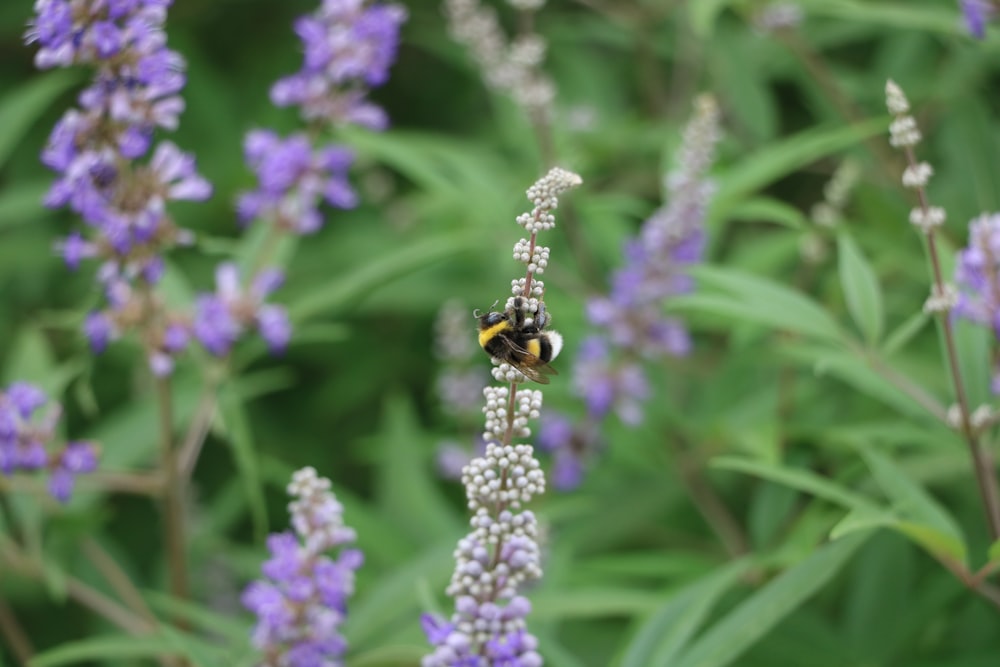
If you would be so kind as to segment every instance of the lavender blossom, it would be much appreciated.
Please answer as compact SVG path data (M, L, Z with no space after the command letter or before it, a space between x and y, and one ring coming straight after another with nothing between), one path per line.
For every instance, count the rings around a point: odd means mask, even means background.
M86 235L74 230L56 249L73 271L85 260L99 260L98 274L108 305L89 314L83 327L94 351L101 351L112 341L134 331L142 341L151 370L159 377L171 373L177 355L186 347L188 332L183 316L168 312L154 288L164 274L164 254L177 245L189 245L193 234L177 225L166 210L170 202L180 200L201 201L211 196L211 185L197 173L194 158L167 140L153 147L155 129L175 130L184 104L180 94L185 82L183 58L167 47L164 25L171 0L38 0L25 39L38 45L35 64L42 69L84 64L94 69L93 82L78 95L79 108L69 109L57 123L41 156L42 162L58 174L44 201L48 207L70 207L87 225Z
M281 273L275 270L263 271L255 277L248 288L242 287L238 267L231 263L224 263L216 269L216 293L198 296L192 334L211 354L224 357L247 329L256 329L272 352L280 352L287 346L291 333L291 327L285 309L280 306L264 303L265 299L280 286L283 279Z
M986 25L996 11L995 7L987 0L959 0L959 4L962 12L965 25L970 35L978 39L985 39Z
M539 449L550 453L552 460L550 477L554 488L561 491L568 491L576 488L582 483L589 461L601 447L596 424L591 420L575 421L564 415L548 413L541 418L537 439Z
M1000 341L1000 213L984 214L970 222L969 245L960 251L955 269L955 281L958 287L957 301L952 314L992 329L995 337ZM1000 367L995 367L991 387L993 394L1000 394Z
M50 402L49 398L38 388L28 383L16 382L0 393L0 473L7 476L20 472L34 472L45 470L49 471L49 489L52 496L62 502L69 501L77 475L93 472L97 466L97 449L93 443L80 441L67 443L60 449L52 449L51 444L57 440L55 433L62 411L60 405Z
M299 106L304 120L338 124L351 123L377 130L383 129L389 124L385 112L367 99L367 89L381 85L388 79L388 71L396 56L400 28L406 17L405 9L398 5L369 3L364 0L324 0L317 11L296 21L295 29L303 43L305 55L302 69L297 73L279 80L271 90L271 101L278 106Z
M663 315L663 303L672 297L690 292L694 286L688 269L701 260L705 244L704 215L714 187L706 177L719 136L717 105L711 97L703 96L697 100L694 116L686 129L674 170L665 176L667 202L644 223L638 236L624 244L624 265L612 275L610 294L590 300L587 310L588 318L601 334L584 342L575 372L575 391L585 398L591 418L600 420L614 407L625 423L636 424L642 420L642 404L648 396L648 384L637 360L688 355L691 344L683 321Z
M136 0L132 2L105 3L92 0L39 0L25 39L40 46L35 61L40 68L86 64L96 69L92 84L79 95L80 109L70 109L55 127L42 154L42 162L59 174L45 200L47 207L68 206L90 226L97 238L89 244L74 234L61 247L68 266L74 269L82 258L98 257L104 260L101 277L149 278L149 268L173 245L190 242L190 234L177 228L166 213L166 204L172 200L204 200L212 193L209 183L195 171L194 159L167 141L157 147L146 165L134 162L149 152L155 128L175 129L184 104L179 94L185 82L183 58L167 48L163 26L170 0Z
M267 541L271 557L261 566L263 578L250 584L243 592L243 605L258 617L252 635L252 644L262 652L261 667L335 667L343 665L342 656L348 644L338 631L346 616L348 598L353 594L355 570L362 564L363 554L357 549L342 548L356 540L355 531L343 524L343 508L330 490L330 480L318 477L314 468L307 467L295 472L287 491L294 499L289 505L293 531L272 534ZM341 549L335 560L325 553L337 548Z
M274 132L259 130L248 134L245 141L245 154L247 163L255 172L259 185L258 189L241 195L237 204L239 221L245 223L256 218L268 219L282 229L301 234L313 233L321 227L323 220L319 207L321 200L336 208L347 209L357 205L357 196L347 180L347 172L353 160L353 153L348 149L333 145L314 150L309 138L304 134L297 134L283 140Z

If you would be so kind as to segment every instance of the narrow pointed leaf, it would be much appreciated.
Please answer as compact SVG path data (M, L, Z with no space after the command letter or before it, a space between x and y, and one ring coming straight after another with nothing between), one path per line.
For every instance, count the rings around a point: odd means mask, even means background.
M784 572L751 596L698 638L680 658L672 662L669 667L723 667L733 664L746 651L819 590L842 569L870 534L857 534L826 544L804 560Z
M842 233L838 238L838 249L839 271L841 284L850 314L854 322L868 343L873 346L880 340L883 332L884 322L883 299L877 277L870 264L857 245L847 233Z

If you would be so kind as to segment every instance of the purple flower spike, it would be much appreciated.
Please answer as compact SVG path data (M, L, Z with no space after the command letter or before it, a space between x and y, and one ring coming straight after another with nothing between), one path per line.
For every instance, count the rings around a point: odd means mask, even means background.
M1000 256L1000 213L983 214L970 222L969 246L960 251L955 269L955 280L960 293L951 315L963 318L992 329L995 337L1000 340ZM1000 365L994 369L991 389L994 394L1000 395Z
M294 531L272 534L268 540L269 559L261 566L264 579L251 583L243 592L242 603L258 617L252 635L252 643L277 664L300 667L343 664L341 660L347 644L338 631L346 616L346 604L354 589L354 572L362 565L362 553L355 549L342 548L336 559L329 558L327 552L355 541L355 532L343 524L342 507L330 490L330 480L318 477L315 470L307 467L295 472L288 490L294 499L289 505Z
M978 39L985 39L986 24L995 12L994 8L988 0L960 0L959 4L962 12L965 25L970 35Z
M272 87L271 98L276 106L299 106L304 120L336 123L356 123L376 130L384 129L386 117L383 111L366 99L366 88L379 86L387 81L389 69L396 57L400 28L406 17L405 9L400 6L365 2L361 0L325 0L317 11L296 21L294 29L303 43L305 57L302 69L297 73L281 79Z
M610 294L591 300L587 308L588 320L601 332L583 343L574 375L575 391L585 400L591 421L600 421L613 409L625 424L637 425L644 419L643 406L649 394L648 383L641 365L641 360L685 356L691 351L690 337L683 321L663 315L663 304L671 298L688 293L695 287L689 269L702 258L706 240L703 222L713 187L707 176L719 135L717 106L710 97L701 97L696 103L695 115L687 126L674 170L665 176L667 203L651 215L643 225L638 236L626 243L623 249L624 265L612 275ZM571 480L576 473L567 465L564 471L566 481Z
M319 210L320 201L341 209L351 208L357 204L357 196L347 180L347 172L353 161L353 152L340 146L328 146L314 151L309 139L303 134L293 135L284 141L272 132L259 130L249 133L245 142L245 154L248 163L258 177L259 189L241 194L237 207L240 220L245 223L255 218L269 219L283 229L302 234L316 232L321 225L323 217Z

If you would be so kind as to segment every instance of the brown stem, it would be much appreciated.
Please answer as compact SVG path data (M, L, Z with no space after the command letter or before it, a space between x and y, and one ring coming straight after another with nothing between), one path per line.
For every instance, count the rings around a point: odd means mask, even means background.
M171 390L169 380L158 377L156 384L160 425L161 466L164 477L163 498L164 530L164 542L166 550L170 592L176 597L182 599L189 599L189 587L186 557L184 525L184 480L179 473L176 449L173 442L173 412Z
M983 447L977 432L972 426L968 401L961 375L951 318L948 310L939 311L939 317L944 336L948 368L960 413L960 430L968 445L991 536L995 540L1000 538L1000 491L997 486L997 480L993 472L993 464L988 451ZM932 270L934 285L933 292L943 298L946 294L946 287L933 228L927 228L925 233ZM916 190L920 207L926 220L930 217L930 207L925 189L919 186ZM917 160L912 146L905 146L906 163L916 168Z
M796 57L802 63L813 80L816 81L842 118L854 124L864 120L864 115L849 95L844 92L836 78L821 58L797 35L789 31L777 31L777 37ZM895 180L900 171L892 154L879 137L871 137L865 141L867 147L881 165L883 171L890 179Z
M948 424L946 408L936 398L906 376L901 374L878 357L873 355L869 350L862 349L859 345L855 350L858 355L867 360L872 369L898 389L907 395L941 422Z
M178 457L178 463L180 474L185 480L190 479L209 431L215 413L218 384L214 381L209 381L199 401L198 408L181 445Z
M92 538L86 538L82 544L83 553L115 591L121 600L127 604L133 611L141 616L152 625L156 625L156 618L129 577L118 564L97 541Z
M0 634L5 640L20 665L27 667L35 652L32 643L10 607L4 600L0 597Z
M1000 609L1000 588L992 585L977 578L977 576L970 573L964 563L959 562L949 558L937 558L963 585L983 598L999 609Z
M96 589L73 577L68 577L65 582L68 596L118 627L133 635L147 634L153 630L149 624L139 618L132 612ZM4 540L0 535L0 561L6 562L10 567L27 576L40 577L44 574L41 565L35 560L25 555L9 540Z
M157 497L161 495L163 484L162 475L158 472L139 473L104 471L99 470L80 477L79 482L80 489L91 489L110 492L152 496ZM39 496L44 496L48 494L45 484L42 480L31 478L5 478L0 475L0 492L9 491L30 493Z
M708 525L716 535L729 555L734 558L750 552L749 541L740 525L724 502L704 476L702 466L688 455L688 448L681 441L681 437L674 435L668 439L677 458L680 477L693 503Z
M4 476L0 476L0 517L8 527L9 532L18 543L24 542L23 530L6 493L7 487L4 485L6 480Z

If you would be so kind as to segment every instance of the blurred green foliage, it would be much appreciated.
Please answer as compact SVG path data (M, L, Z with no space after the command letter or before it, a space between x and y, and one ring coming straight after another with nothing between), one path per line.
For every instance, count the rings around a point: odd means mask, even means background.
M537 30L550 41L546 68L559 87L554 127L559 163L583 175L585 186L568 196L554 234L546 300L568 342L545 406L580 418L585 408L570 390L575 347L587 332L583 308L620 260L620 245L661 202L661 185L695 92L712 92L723 107L725 133L709 220L709 263L696 272L700 290L667 306L688 319L696 335L692 357L650 370L655 390L642 426L604 425L607 445L578 491L548 494L534 508L548 525L544 581L533 591L531 624L549 664L559 667L635 666L739 667L993 667L1000 647L996 608L969 590L942 564L967 562L973 572L987 562L990 543L965 443L883 371L907 377L942 406L953 401L935 325L919 312L930 283L925 251L907 220L911 197L897 186L903 160L888 148L883 84L890 76L907 91L926 139L918 151L936 167L929 197L950 213L941 238L946 258L964 244L968 218L1000 205L999 36L976 42L964 34L952 0L802 0L805 22L789 32L769 33L752 27L762 3L719 0L552 0L537 17ZM434 462L437 443L462 436L435 391L434 317L447 298L481 308L507 295L524 189L544 171L529 122L509 100L488 92L464 50L449 40L438 3L414 1L390 83L374 94L393 120L388 133L343 135L360 155L353 177L365 203L354 211L335 213L322 231L288 253L289 284L279 293L296 319L296 340L281 359L247 343L192 482L190 548L196 603L166 598L158 507L146 497L82 492L66 509L14 495L14 505L44 548L43 577L0 576L0 593L45 658L31 664L138 665L165 651L182 651L198 664L248 664L248 618L237 594L259 571L265 531L286 525L284 486L292 470L310 464L332 479L366 555L347 627L351 666L416 665L426 646L417 621L421 609L448 609L442 594L465 518L459 485L437 479ZM82 317L98 298L89 269L69 274L50 248L79 222L38 203L52 177L37 160L48 133L84 80L80 73L37 73L21 36L32 2L9 0L0 6L0 343L4 381L24 378L58 393L66 407L68 434L99 439L110 470L148 469L155 461L155 408L138 350L122 344L93 359L78 332ZM210 288L214 263L242 248L231 202L252 180L240 157L242 136L253 127L293 130L298 119L268 103L270 83L299 67L300 49L290 24L316 2L176 0L168 24L170 44L188 59L187 107L174 141L196 155L216 194L207 204L176 206L176 218L199 234L199 245L171 258L178 296ZM107 591L107 582L77 553L88 538L112 554L161 617L184 616L189 629L130 639L66 598L65 574ZM835 168L851 157L863 173L836 232L815 226L808 216ZM989 401L990 334L964 325L958 331L966 386L974 406ZM182 362L175 385L178 424L189 420L200 393L200 363ZM718 532L722 514L734 519L735 537ZM0 640L0 665L15 659Z

